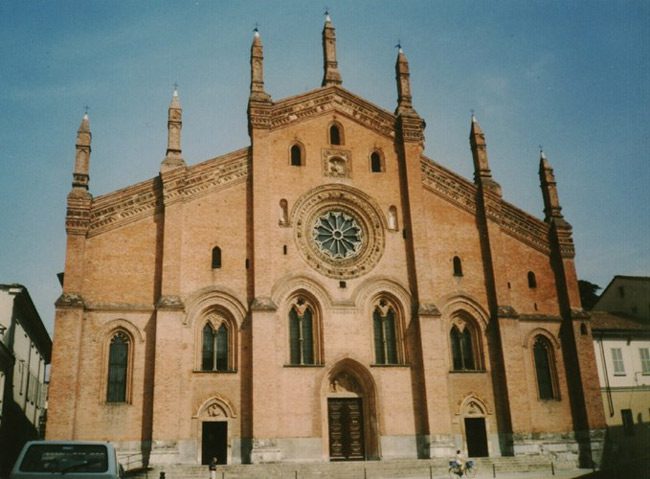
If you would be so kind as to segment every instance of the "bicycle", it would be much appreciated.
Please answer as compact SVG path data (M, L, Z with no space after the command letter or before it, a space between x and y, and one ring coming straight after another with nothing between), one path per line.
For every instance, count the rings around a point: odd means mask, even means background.
M460 465L455 461L449 461L449 473L450 479L455 479L465 477L474 478L477 473L477 467L474 461L467 460L464 465Z

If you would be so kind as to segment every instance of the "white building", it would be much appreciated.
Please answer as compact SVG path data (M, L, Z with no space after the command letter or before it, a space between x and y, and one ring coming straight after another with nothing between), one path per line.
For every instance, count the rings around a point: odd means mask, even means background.
M42 436L41 423L44 419L46 394L46 366L50 361L52 342L32 301L26 287L18 284L0 284L0 476L8 472L22 444L27 440Z
M650 323L619 313L610 313L602 311L592 311L592 331L599 378L608 429L603 460L603 467L629 463L647 455L650 442Z

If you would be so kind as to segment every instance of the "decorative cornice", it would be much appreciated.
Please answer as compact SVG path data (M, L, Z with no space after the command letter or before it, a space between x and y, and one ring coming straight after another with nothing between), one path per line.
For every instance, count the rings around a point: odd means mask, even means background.
M402 141L407 142L424 143L424 121L416 114L400 114L397 118L396 123L396 127L401 133L401 137Z
M175 295L168 295L164 296L161 296L156 305L156 309L160 310L183 311L185 307L184 303L180 297Z
M116 303L101 303L85 302L85 310L87 311L118 312L151 312L155 310L154 304Z
M541 321L550 322L561 322L562 320L561 316L557 315L543 314L523 314L522 312L519 316L520 321L529 322L537 322Z
M583 310L584 309L572 308L571 311L571 319L576 320L587 320L591 318L590 314Z
M68 234L86 235L90 222L90 213L92 200L92 196L85 190L76 189L71 191L67 198L67 206L65 226Z
M549 233L549 224L528 214L509 203L502 200L496 192L489 190L484 190L484 198L486 213L489 219L499 224L502 231L522 241L532 247L545 254L550 254ZM421 168L424 187L446 200L472 214L477 214L477 188L474 184L427 158L422 156Z
M514 237L521 240L525 243L543 253L548 255L550 251L548 236L549 229L548 224L530 215L510 204L504 201L502 204L502 211L501 226L504 231Z
M84 301L82 296L78 294L74 293L64 293L56 300L55 305L57 308L74 309L78 308L83 309L84 307Z
M421 160L421 168L424 187L450 202L470 213L475 215L477 210L476 203L476 186L458 175L435 163L424 156Z
M160 187L154 178L111 193L98 197L93 201L90 219L89 237L152 215L160 210Z
M282 128L304 119L311 118L335 111L371 129L384 136L391 138L395 138L395 117L391 113L376 106L337 86L328 86L300 95L284 99L274 104L271 111L270 124L271 129Z
M175 202L197 197L245 181L249 170L249 148L244 148L185 169L181 169L166 173L160 176L96 198L92 203L88 236L93 236L153 215L162 211L163 201L168 205Z
M497 309L497 316L500 318L511 318L515 319L520 317L519 313L515 310L515 308L509 305L500 305Z
M435 304L431 303L419 303L418 308L417 314L420 316L436 317L440 317L441 313Z
M272 312L277 311L277 306L270 297L256 297L252 302L250 307L251 311L261 311Z
M572 237L572 228L570 224L561 218L559 219L552 219L550 223L551 233L555 236L559 249L560 255L562 258L571 259L575 257L575 249Z

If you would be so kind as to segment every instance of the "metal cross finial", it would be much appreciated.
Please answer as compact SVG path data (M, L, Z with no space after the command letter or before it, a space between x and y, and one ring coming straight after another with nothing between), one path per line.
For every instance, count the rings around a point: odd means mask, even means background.
M89 106L87 105L84 106L85 114L87 115L89 110Z
M174 86L174 90L178 90L178 83L176 82L172 85Z
M255 22L253 32L259 32L259 23L257 22Z
M324 13L325 16L328 16L329 14L329 7L327 6L325 6Z
M398 37L397 44L395 46L396 49L397 47L400 51L402 48L401 41Z
M540 153L543 153L543 147L541 144L537 146L539 146Z

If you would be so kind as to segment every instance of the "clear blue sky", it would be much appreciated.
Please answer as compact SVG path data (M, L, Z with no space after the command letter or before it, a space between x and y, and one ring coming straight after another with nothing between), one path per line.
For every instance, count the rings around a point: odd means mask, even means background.
M156 175L166 147L166 114L174 82L178 83L184 112L183 147L185 159L190 165L248 145L245 111L249 84L249 53L253 27L258 22L265 49L266 88L275 100L319 87L322 76L321 34L325 4L329 5L337 36L337 54L345 88L392 112L397 99L394 79L395 45L400 40L410 62L414 106L426 122L426 155L466 177L472 178L472 162L468 142L470 111L474 110L486 134L492 173L503 189L505 199L540 218L543 208L537 172L540 143L554 167L565 218L573 225L579 277L605 286L615 274L650 275L649 111L650 101L650 1L370 1L366 0L317 2L299 1L0 1L0 142L0 283L23 283L29 290L48 329L52 330L54 302L61 292L55 274L63 270L65 247L65 200L71 184L75 137L86 104L89 108L93 138L89 189L95 197Z

